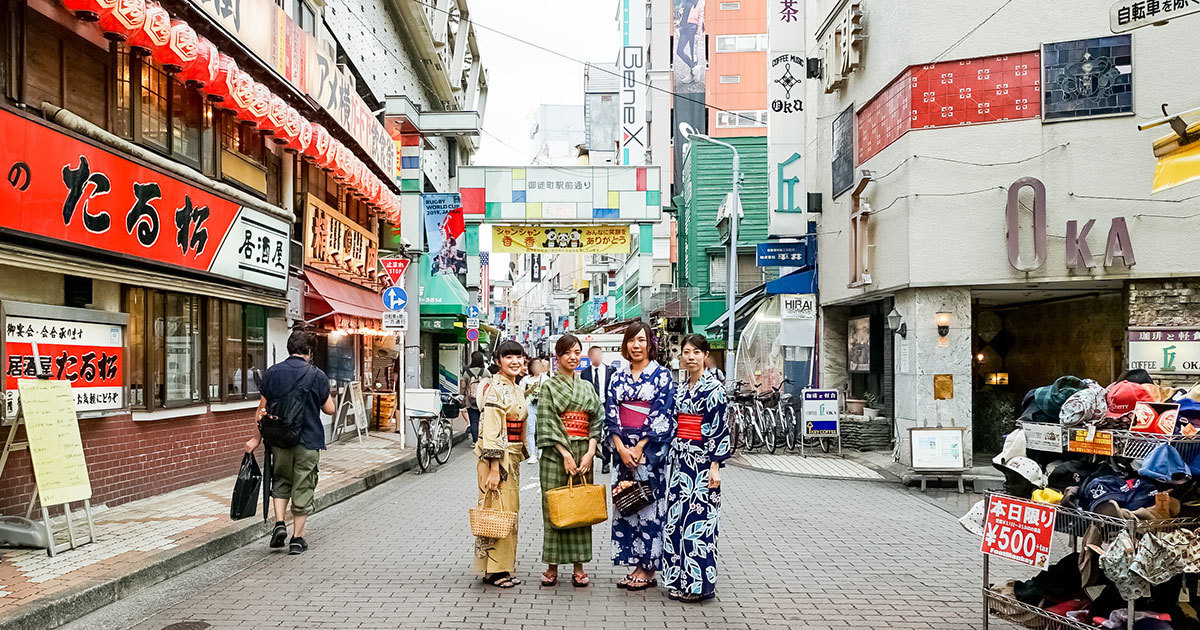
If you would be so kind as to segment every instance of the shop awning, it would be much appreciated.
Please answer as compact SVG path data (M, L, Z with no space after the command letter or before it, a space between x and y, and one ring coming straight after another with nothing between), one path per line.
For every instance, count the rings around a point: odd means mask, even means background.
M1193 181L1200 180L1200 140L1179 150L1159 158L1153 181L1153 192L1157 193Z
M766 296L765 285L760 285L746 294L735 304L737 330L744 330L745 322L754 312L759 304ZM728 310L706 327L705 332L709 335L718 335L723 333L728 326Z
M319 298L328 305L330 311L346 316L378 320L382 319L382 301L379 294L317 272L305 270L304 275L309 285ZM319 316L325 313L312 313Z
M794 272L780 278L766 283L766 291L767 295L788 294L812 294L816 293L817 278L815 269Z
M422 256L420 263L420 282L419 295L420 313L422 317L442 315L465 316L467 306L469 302L469 296L466 289L455 275L447 274L432 275L428 256Z

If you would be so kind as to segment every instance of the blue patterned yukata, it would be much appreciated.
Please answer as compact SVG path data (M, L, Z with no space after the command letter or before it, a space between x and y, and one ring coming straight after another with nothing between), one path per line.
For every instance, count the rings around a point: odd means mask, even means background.
M705 373L693 388L685 381L675 393L676 413L701 416L701 442L676 437L672 440L668 460L667 515L664 530L664 586L669 589L676 589L688 595L709 596L714 593L717 574L717 542L720 490L709 490L710 466L713 462L724 463L732 454L730 429L726 414L726 395L723 385L710 373Z
M629 517L614 513L612 521L612 557L614 565L635 567L651 571L660 570L663 554L662 524L666 514L666 458L669 444L675 432L674 383L670 370L652 360L635 379L628 364L612 376L607 392L605 424L611 440L620 440L628 447L633 447L643 438L649 440L643 450L644 463L631 472L626 468L614 449L613 473L615 486L622 480L648 481L657 500ZM621 426L622 403L649 403L649 412L640 426Z

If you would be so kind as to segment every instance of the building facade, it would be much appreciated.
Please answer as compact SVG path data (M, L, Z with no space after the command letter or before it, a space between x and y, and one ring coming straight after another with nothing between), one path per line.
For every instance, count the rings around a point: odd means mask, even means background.
M964 5L951 12L921 3L809 2L808 58L822 58L821 79L809 82L809 139L819 139L807 163L809 191L821 193L823 211L810 217L818 221L822 385L882 399L888 415L896 418L900 458L908 462L910 426L959 426L968 429L967 448L991 449L1025 392L1068 374L1109 384L1130 366L1145 366L1166 383L1196 380L1196 372L1155 356L1172 351L1146 345L1192 333L1200 321L1200 307L1193 299L1198 268L1181 255L1200 223L1186 187L1151 196L1154 134L1138 132L1138 122L1161 116L1160 104L1194 106L1198 70L1171 62L1185 33L1176 24L1117 36L1110 32L1108 8L1079 0L1022 10L1017 4L989 17L992 8Z

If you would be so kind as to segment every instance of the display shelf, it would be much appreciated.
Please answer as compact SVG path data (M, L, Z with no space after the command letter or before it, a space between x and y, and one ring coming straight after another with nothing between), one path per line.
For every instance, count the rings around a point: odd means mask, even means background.
M1056 630L1066 628L1086 630L1095 630L1095 626L1085 624L1071 619L1025 603L1014 598L999 593L989 588L983 588L983 595L987 611L990 615L1017 625L1038 630Z
M1113 455L1134 459L1143 458L1159 445L1165 443L1171 443L1185 460L1189 461L1200 452L1200 435L1185 436L1181 435L1165 435L1141 432L1135 432L1124 429L1098 429L1098 431L1105 431L1113 434ZM1086 430L1086 427L1066 427L1055 423L1018 423L1019 428L1027 426L1053 430L1057 429L1060 433L1060 443L1066 453L1070 431ZM1031 447L1032 451L1038 449Z

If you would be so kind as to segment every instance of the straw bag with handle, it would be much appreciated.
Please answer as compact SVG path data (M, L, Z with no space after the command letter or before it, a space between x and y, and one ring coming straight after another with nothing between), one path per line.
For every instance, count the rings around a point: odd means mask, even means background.
M471 530L473 535L479 537L498 539L506 538L511 535L517 524L517 513L505 510L500 495L498 491L492 491L485 494L480 500L478 506L469 510ZM490 507L488 499L495 495L498 508Z
M608 519L606 492L605 486L585 483L575 484L573 475L568 478L568 486L546 491L547 505L551 524L557 529L570 529L591 526L602 522Z

